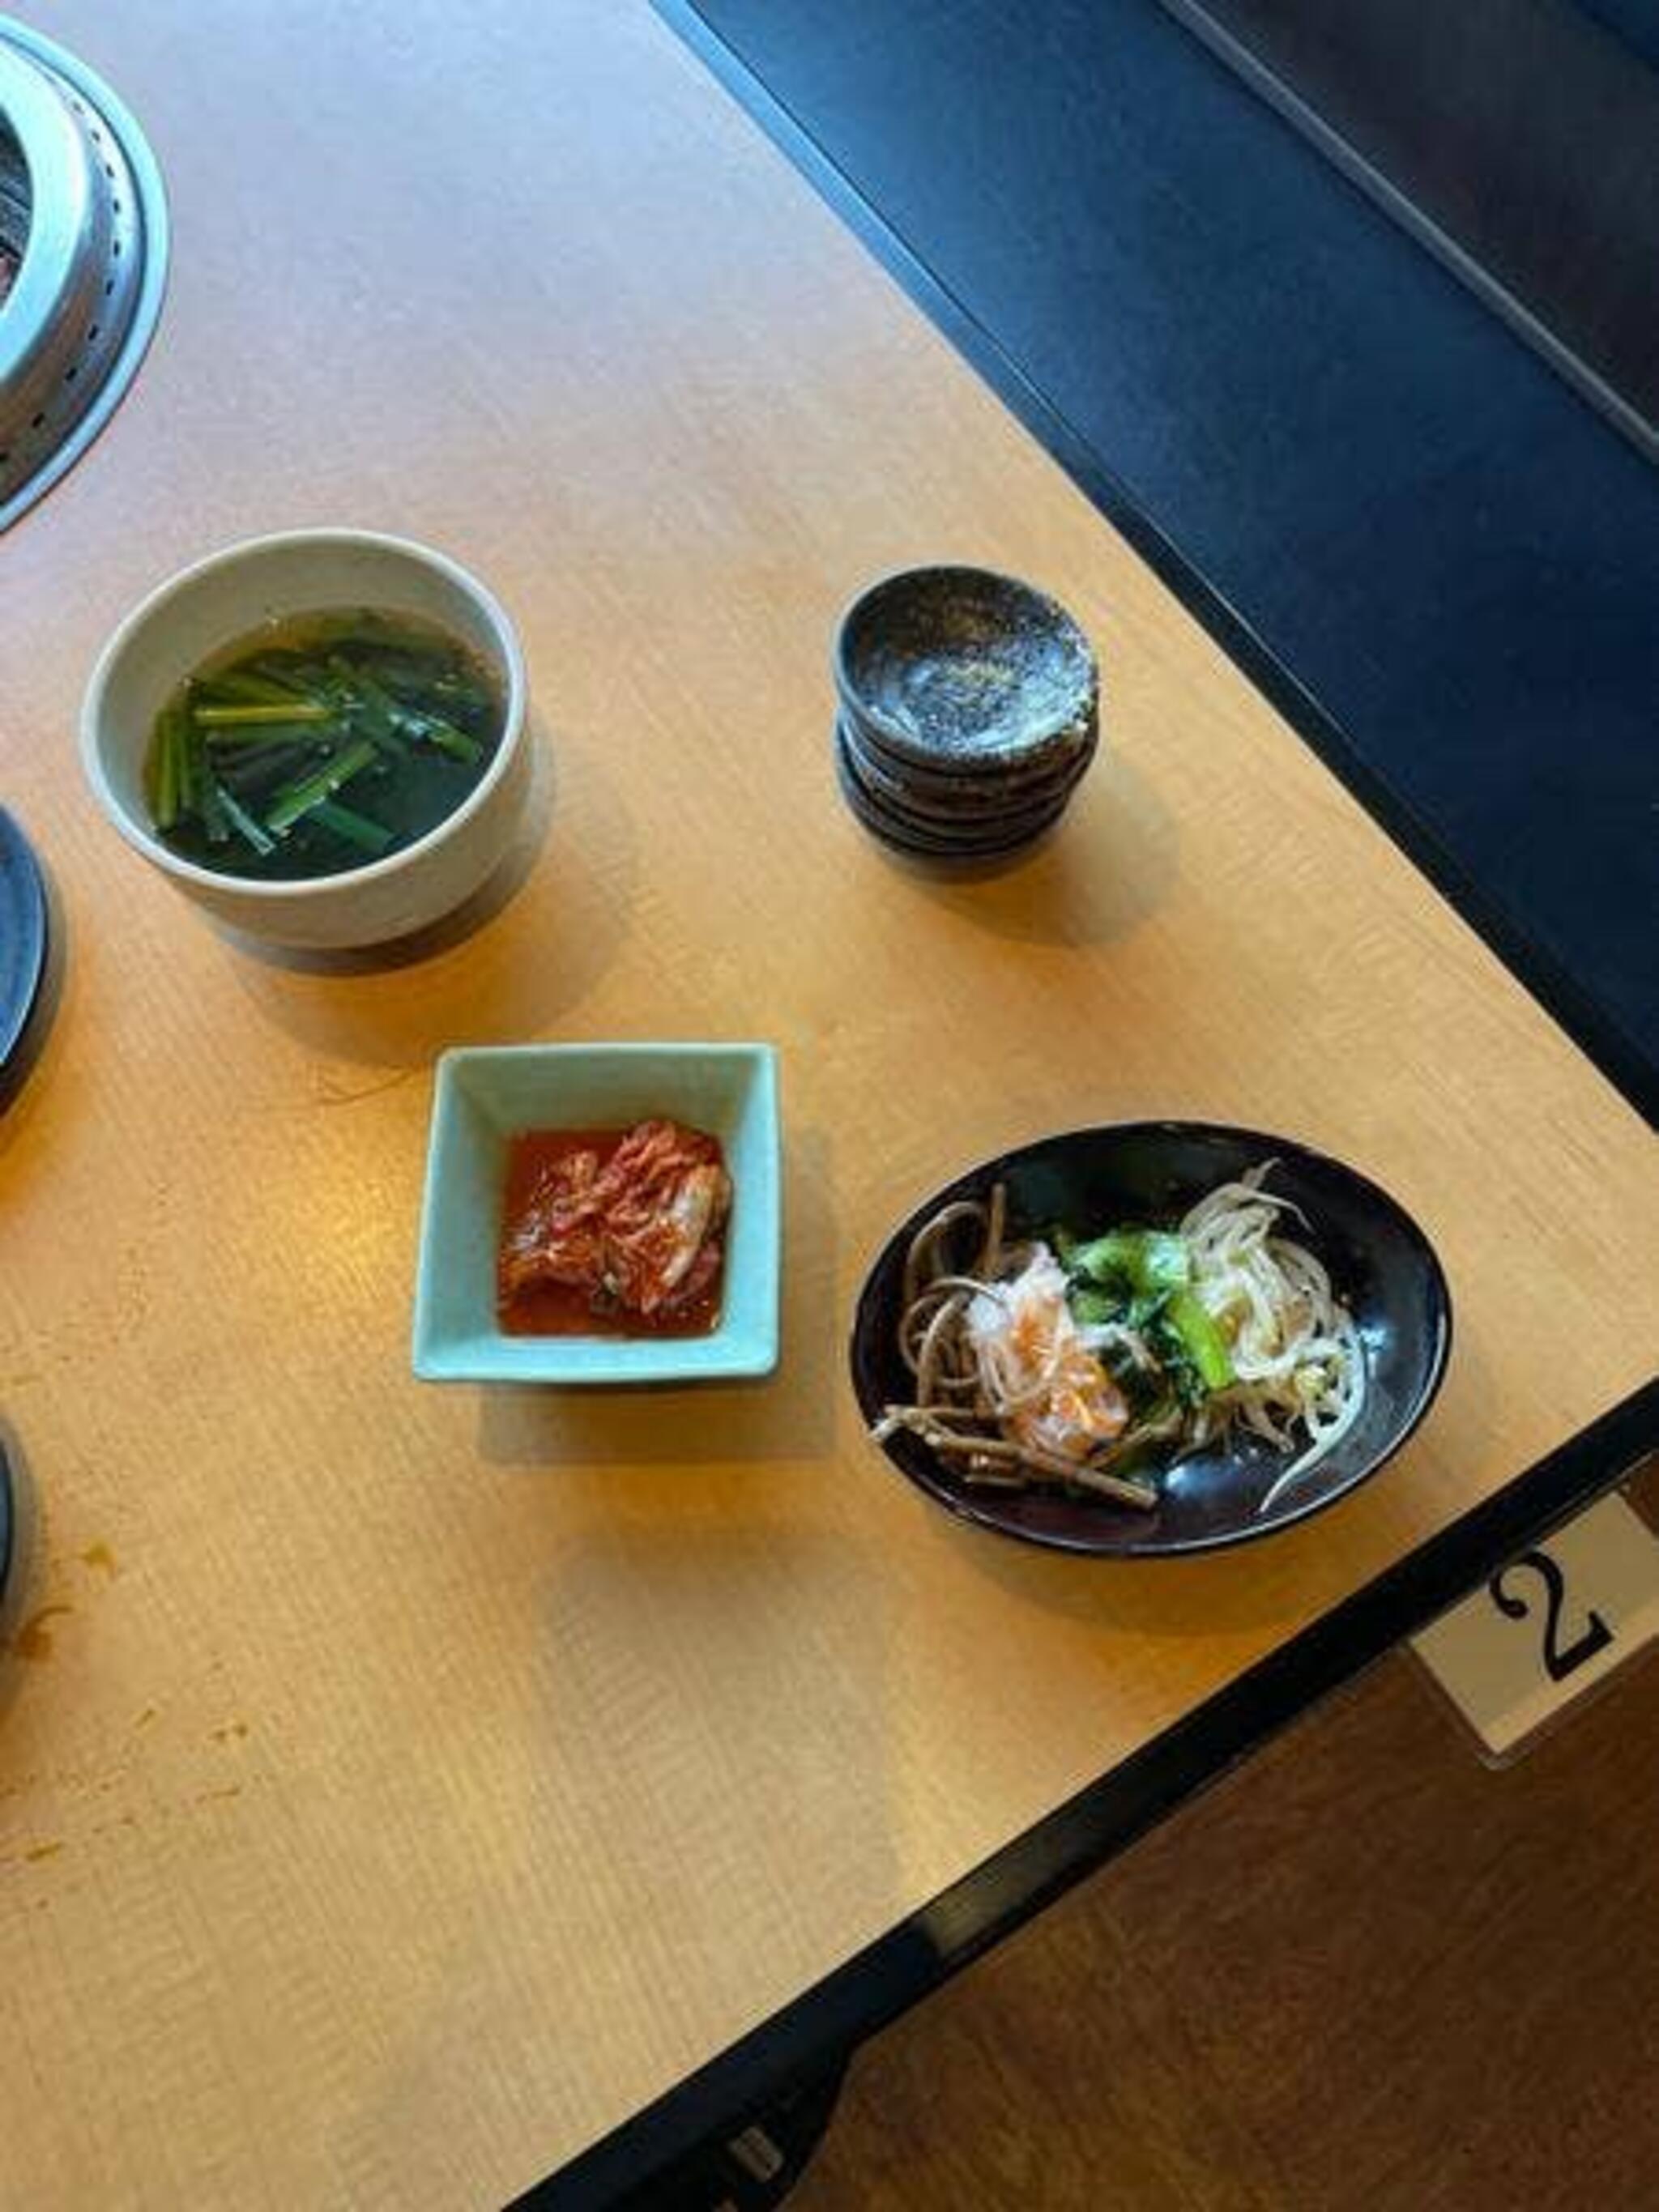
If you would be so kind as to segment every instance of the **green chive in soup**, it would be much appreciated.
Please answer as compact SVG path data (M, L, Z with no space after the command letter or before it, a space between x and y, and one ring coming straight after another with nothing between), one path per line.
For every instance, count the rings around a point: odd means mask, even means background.
M266 879L313 878L362 866L414 843L455 811L485 774L501 739L505 709L499 686L479 657L447 632L413 617L345 609L304 615L233 642L204 662L165 702L152 728L143 772L145 798L156 833L173 853L220 873Z

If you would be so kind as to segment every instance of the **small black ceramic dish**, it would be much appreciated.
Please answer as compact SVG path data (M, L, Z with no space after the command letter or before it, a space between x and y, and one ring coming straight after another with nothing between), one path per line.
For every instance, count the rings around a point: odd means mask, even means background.
M910 849L971 853L1010 850L1052 826L1094 755L1098 738L1098 670L1089 641L1073 618L1051 598L1017 579L966 567L935 567L905 571L877 582L849 607L837 629L832 665L841 709L836 743L844 791L866 827ZM846 788L850 775L866 803Z
M896 793L856 749L842 725L836 733L836 767L842 794L852 811L872 833L895 848L915 855L947 860L996 857L1026 845L1058 820L1065 807L1065 795L983 815L950 816Z
M1015 775L951 778L936 775L894 761L860 739L854 726L844 719L838 725L838 738L856 766L860 777L881 796L884 803L951 828L1000 827L1014 816L1047 807L1062 809L1073 785L1089 763L1086 754L1059 773L1024 779Z
M47 941L47 907L42 875L32 848L13 817L0 806L0 1075L4 1073L20 1045L40 994L46 968Z
M1263 1510L1263 1503L1292 1459L1263 1438L1239 1431L1165 1466L1157 1475L1158 1502L1151 1510L1056 1489L1007 1490L969 1486L920 1437L900 1429L879 1446L895 1467L929 1497L966 1521L1012 1537L1075 1553L1122 1557L1182 1555L1250 1540L1304 1521L1356 1488L1399 1449L1430 1408L1449 1358L1452 1316L1445 1279L1427 1237L1398 1204L1369 1179L1334 1159L1281 1138L1218 1125L1164 1121L1097 1127L1047 1137L974 1167L927 1200L892 1233L869 1271L856 1306L850 1348L851 1378L860 1410L872 1426L888 1405L913 1402L914 1378L897 1349L905 1259L917 1231L944 1206L961 1199L984 1200L997 1182L1006 1187L1010 1236L1039 1236L1061 1226L1083 1237L1127 1223L1170 1228L1206 1192L1272 1160L1267 1191L1297 1206L1306 1220L1287 1220L1285 1233L1305 1243L1323 1263L1356 1324L1365 1360L1365 1400L1352 1427Z

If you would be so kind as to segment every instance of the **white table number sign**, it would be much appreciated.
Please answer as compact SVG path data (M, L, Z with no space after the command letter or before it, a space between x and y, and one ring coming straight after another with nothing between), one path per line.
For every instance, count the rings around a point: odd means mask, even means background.
M1413 1650L1476 1733L1488 1756L1496 1761L1515 1755L1546 1723L1644 1650L1659 1634L1659 1539L1621 1496L1609 1493L1540 1542L1519 1553L1450 1611L1412 1640Z

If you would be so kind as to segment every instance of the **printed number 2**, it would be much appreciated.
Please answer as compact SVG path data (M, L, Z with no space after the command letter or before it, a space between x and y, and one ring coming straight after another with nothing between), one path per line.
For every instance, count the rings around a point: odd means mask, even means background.
M1508 1619L1527 1619L1531 1609L1526 1599L1510 1595L1503 1588L1506 1577L1530 1568L1542 1582L1547 1596L1543 1639L1543 1665L1552 1682L1560 1683L1613 1640L1613 1632L1599 1613L1589 1609L1583 1633L1564 1649L1558 1644L1565 1588L1564 1574L1557 1563L1546 1551L1529 1550L1491 1577L1487 1588L1495 1605Z

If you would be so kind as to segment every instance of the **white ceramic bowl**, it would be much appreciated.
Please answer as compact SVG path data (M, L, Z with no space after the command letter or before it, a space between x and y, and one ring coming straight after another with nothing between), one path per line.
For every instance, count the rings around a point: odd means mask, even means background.
M288 947L325 950L364 946L398 939L450 913L488 878L510 845L529 792L531 760L523 655L507 613L483 585L447 556L413 542L365 532L332 528L263 537L222 550L163 583L123 621L100 654L83 701L80 735L83 768L97 800L119 834L183 892L231 927ZM355 605L438 623L471 647L491 672L505 700L504 734L483 777L450 815L411 845L355 868L300 881L259 881L215 872L173 853L154 833L142 790L142 766L155 714L179 683L211 653L271 621Z

